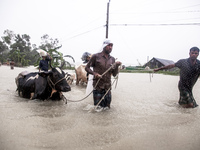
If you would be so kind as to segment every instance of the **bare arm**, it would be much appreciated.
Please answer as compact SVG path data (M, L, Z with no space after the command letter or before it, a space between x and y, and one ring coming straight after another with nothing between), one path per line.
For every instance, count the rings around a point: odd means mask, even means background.
M94 78L101 78L101 75L95 72L91 69L90 70L90 66L89 63L88 63L85 68L86 72L90 74L94 75Z
M48 55L50 60L52 60L52 58L48 52L47 55Z
M95 55L93 55L90 59L85 68L86 72L90 74L94 75L94 78L101 78L102 76L98 73L94 72L90 67L91 67L93 63L96 59Z
M85 71L90 74L94 75L94 73L90 68L90 67L89 63L88 63L85 68Z
M96 59L93 57L95 56L91 57L85 68L85 70L86 72L95 76L96 76L97 73L94 72L90 67L91 67L94 60Z
M171 64L171 65L164 66L153 70L155 71L153 72L156 72L160 70L169 69L176 67L175 66L175 64Z

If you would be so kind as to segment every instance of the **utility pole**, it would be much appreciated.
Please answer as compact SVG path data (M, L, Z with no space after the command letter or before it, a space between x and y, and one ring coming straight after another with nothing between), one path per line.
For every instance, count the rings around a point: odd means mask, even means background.
M110 0L109 1L107 4L107 14L106 27L106 38L108 38L108 34L109 20L109 10Z

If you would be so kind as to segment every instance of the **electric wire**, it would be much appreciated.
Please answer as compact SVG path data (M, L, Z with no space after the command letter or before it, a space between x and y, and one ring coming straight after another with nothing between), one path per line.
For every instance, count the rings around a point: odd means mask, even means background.
M110 24L110 26L185 26L196 25L200 25L200 23L175 23L177 24L173 23L168 23L164 24L165 23L161 24Z
M102 25L100 26L89 30L75 35L70 37L65 40L62 41L64 41L69 40L74 38L88 33L103 27L106 25Z
M131 12L126 13L120 12L110 12L111 15L120 14L152 14L161 14L168 13L172 14L185 13L200 13L200 10L195 10L181 11L177 11L179 10L187 8L190 8L199 6L200 4L195 4L197 5L193 5L179 8L175 9L173 9L173 11L155 12L135 12L131 13ZM194 23L154 23L144 23L126 24L109 24L109 26L193 26L200 25L200 23L196 22ZM101 26L94 28L91 29L84 32L79 33L61 41L66 41L91 32L98 29L107 26L105 25L101 25ZM161 2L156 0L157 1L151 0L153 1L145 1L145 4L143 1L143 5L155 5L156 2ZM188 18L186 19L178 19L172 21L188 20L198 19L200 18ZM93 21L87 24L87 25L92 23L93 22L97 20L93 20ZM140 7L142 7L141 5ZM85 24L84 26L86 26Z

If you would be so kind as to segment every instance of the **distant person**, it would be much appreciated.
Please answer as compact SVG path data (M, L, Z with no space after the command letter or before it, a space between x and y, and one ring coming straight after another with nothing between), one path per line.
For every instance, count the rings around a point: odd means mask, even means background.
M39 72L42 71L46 71L44 72L48 71L48 69L49 61L53 59L52 58L48 53L42 55L42 60L40 60L39 67Z
M112 53L113 44L110 40L106 39L103 43L102 47L102 51L99 53L93 54L86 66L85 70L90 74L94 75L93 83L94 91L93 89L93 94L94 104L95 106L100 102L100 104L98 105L104 108L106 107L110 108L111 100L111 89L108 89L112 87L111 86L111 75L115 76L117 75L119 71L118 68L121 64L119 61L115 62L115 58L110 55L111 51ZM111 64L114 64L112 69L102 76L101 75L113 65ZM99 101L101 100L104 95L105 95L104 99L101 102ZM100 80L97 85L97 81L99 80L100 78ZM108 91L109 90L108 93L106 95L107 89ZM93 71L91 68L89 67L93 67Z
M166 69L170 69L174 67L178 67L180 70L180 78L178 86L179 92L180 90L180 95L179 104L185 108L194 108L198 106L193 96L192 90L200 74L200 62L197 58L199 54L199 48L197 47L192 47L190 50L189 55L190 57L186 59L182 59L177 62L174 64L173 64L156 69L154 69L155 72L161 70Z
M81 58L84 64L89 62L90 59L92 55L88 52L84 52Z
M81 59L82 59L83 63L83 64L87 64L89 61L92 55L90 55L92 54L88 52L84 52ZM89 73L86 74L87 78L87 82L88 81Z
M10 64L9 60L8 59L6 64L7 64L8 67Z
M86 76L87 78L87 84L86 91L86 95L88 95L92 92L93 88L92 84L93 86L93 75L92 75L87 72ZM84 65L86 65L89 61L92 55L92 54L88 52L84 52L81 59L82 59ZM91 70L94 70L92 69L94 68L90 67Z
M10 64L10 68L13 69L14 69L14 64L15 64L13 60L11 60Z

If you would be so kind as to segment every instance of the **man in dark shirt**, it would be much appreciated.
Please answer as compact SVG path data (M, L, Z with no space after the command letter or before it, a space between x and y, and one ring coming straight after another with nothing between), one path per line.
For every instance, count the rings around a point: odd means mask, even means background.
M40 60L39 67L39 73L41 69L42 72L43 71L48 71L48 62L52 59L50 55L47 53L47 54L42 56L42 60Z
M178 67L180 70L180 78L178 86L180 92L180 96L179 103L180 105L186 108L193 108L198 106L193 96L192 90L200 74L200 62L197 58L199 54L199 48L197 47L191 47L189 55L191 56L187 59L182 59L177 62L174 64L166 66L156 69L154 69L155 72L160 70L173 68L174 67Z
M99 102L101 103L98 105L102 107L106 107L110 108L111 98L111 89L110 91L111 85L111 75L116 76L118 73L118 67L122 64L119 61L115 62L115 58L110 55L110 54L112 50L113 44L110 40L106 39L103 43L102 50L102 52L94 54L92 56L86 66L85 70L90 74L94 75L93 84L94 89L93 92L94 103L95 107ZM113 65L112 69L108 71L105 75L101 76L105 71L109 69L109 68ZM105 95L104 99L100 102L101 98ZM89 67L93 67L93 71L91 68ZM106 94L107 90L109 92Z

